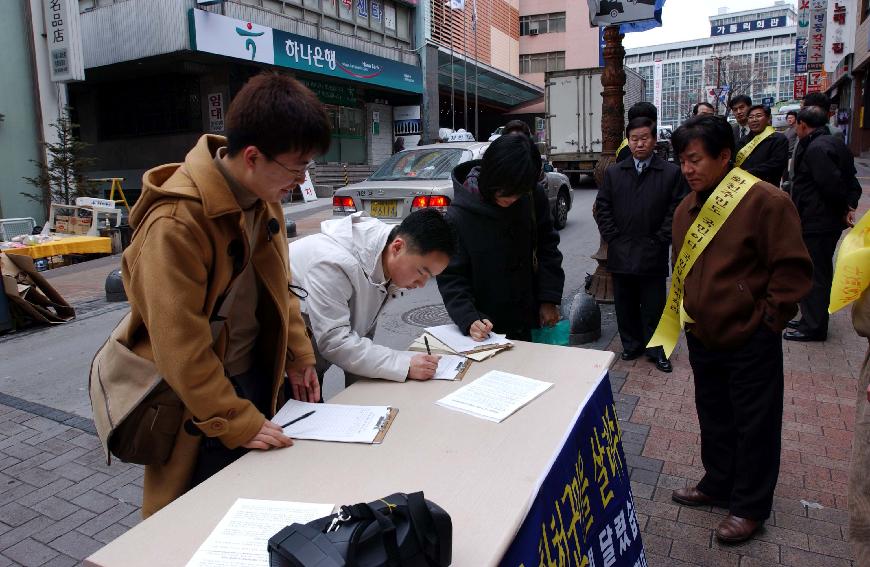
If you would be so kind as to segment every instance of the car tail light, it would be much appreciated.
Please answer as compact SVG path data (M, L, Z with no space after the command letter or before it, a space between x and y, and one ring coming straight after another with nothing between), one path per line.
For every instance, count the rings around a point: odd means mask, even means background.
M445 196L435 195L433 196L419 196L415 197L412 203L412 212L424 208L436 208L441 212L445 212L451 201Z
M333 196L333 212L339 214L341 213L346 214L354 213L357 211L352 197L348 196Z

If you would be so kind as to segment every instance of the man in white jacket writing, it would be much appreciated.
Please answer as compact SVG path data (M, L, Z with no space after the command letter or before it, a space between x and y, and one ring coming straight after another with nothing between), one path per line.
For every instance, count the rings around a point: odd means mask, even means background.
M388 225L361 212L339 219L324 221L321 225L321 233L300 239L289 245L293 285L302 288L301 311L312 336L317 362L316 369L321 382L325 371L333 364L344 370L347 386L359 378L377 378L397 381L430 379L436 371L439 357L396 350L373 343L378 317L386 304L399 290L423 287L429 279L441 273L447 266L455 248L453 231L441 213L432 208L413 212L399 225Z

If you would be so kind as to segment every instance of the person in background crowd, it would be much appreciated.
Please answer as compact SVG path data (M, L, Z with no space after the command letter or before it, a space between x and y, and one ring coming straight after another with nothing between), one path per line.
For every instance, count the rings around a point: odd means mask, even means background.
M516 119L508 122L505 126L502 135L523 135L529 139L531 147L530 151L532 156L533 162L540 165L538 183L542 185L543 190L546 191L546 176L543 170L543 160L539 150L531 134L531 130L527 123L521 120Z
M321 225L321 233L299 239L289 244L293 283L307 292L300 305L316 356L316 366L320 379L333 364L344 370L346 387L360 378L377 378L396 381L431 379L437 369L438 357L393 349L373 343L379 315L385 306L400 290L422 287L446 267L455 249L454 234L441 212L431 208L413 212L397 226L389 225L362 212L343 218L325 221Z
M657 131L657 108L651 102L641 101L631 106L628 111L627 115L628 123L636 118L643 117L650 119L656 124L656 133ZM627 139L624 139L617 151L615 158L615 162L620 162L631 157L632 155L631 151L628 147Z
M850 469L848 496L849 522L849 538L856 561L856 565L870 565L870 477L867 473L870 462L870 347L868 347L860 375L856 406L855 428ZM870 288L867 288L854 304L852 310L852 319L855 330L860 336L870 339Z
M745 145L738 151L736 163L739 167L752 174L775 186L779 186L783 173L787 168L789 156L788 149L788 141L784 135L773 130L770 124L771 114L769 107L758 105L754 105L749 109L747 123L750 129L750 134Z
M686 341L694 378L696 407L700 424L701 458L705 473L698 484L673 491L672 500L687 506L715 505L729 508L729 514L716 528L715 535L721 542L736 543L749 539L769 516L779 472L784 386L781 330L796 311L796 303L811 287L812 264L800 236L800 219L787 194L760 179L750 187L684 277L683 307L686 321ZM725 118L701 115L685 122L671 138L691 193L676 208L673 225L673 257L683 254L684 241L691 230L697 238L694 222L709 199L722 199L712 196L727 176L741 173L733 167L734 139Z
M704 115L707 114L711 115L715 115L715 109L711 103L705 102L700 102L695 104L692 110L692 116Z
M405 149L404 139L401 135L395 139L393 146L393 152L394 154L402 151Z
M805 105L798 114L797 125L798 143L794 159L794 175L792 180L791 197L800 215L803 239L812 257L814 268L812 289L800 302L801 320L788 322L790 329L783 335L786 340L807 342L827 340L829 314L827 310L833 276L833 255L842 231L853 223L852 216L862 192L856 174L853 156L840 137L827 134L826 127L828 116L822 107Z
M825 93L819 92L817 93L810 93L805 96L802 102L802 108L814 106L820 108L826 114L825 133L836 137L845 143L845 133L839 128L831 123L830 119L833 117L834 113L832 109L832 101Z
M791 157L798 140L796 129L797 111L792 110L787 112L786 116L786 120L788 127L784 133L783 133L788 141L788 146L789 156Z
M163 165L144 173L142 194L129 216L135 234L123 257L124 286L130 300L131 313L124 345L155 362L158 372L184 404L183 426L178 429L169 461L145 467L142 515L149 516L242 455L248 449L268 450L293 444L279 426L268 420L284 400L284 379L289 379L294 396L305 401L318 401L320 394L314 366L315 360L295 296L287 291L291 274L280 199L304 181L309 160L328 151L331 130L328 117L317 97L299 82L282 74L263 74L251 78L233 98L226 116L226 136L203 135L181 164ZM211 315L217 315L232 280L234 298L216 340L213 336Z
M629 122L626 132L632 157L606 168L603 185L596 199L596 218L602 237L608 244L608 270L612 273L614 298L619 332L623 347L622 360L632 360L644 353L662 372L672 372L672 367L661 346L645 348L654 332L665 305L667 291L666 284L673 213L685 191L685 183L678 167L657 157L654 153L656 138L656 124L647 117L638 117Z
M735 143L735 150L739 150L746 142L750 131L747 123L749 110L753 105L751 98L747 95L740 94L731 98L729 102L729 108L733 113L737 123L732 125L733 135Z
M458 249L447 268L437 277L438 286L449 315L462 332L477 340L484 340L492 330L513 339L530 341L532 329L554 325L559 319L564 280L558 234L553 226L547 194L538 184L540 164L534 161L528 136L504 135L493 141L481 159L462 163L453 169L454 199L447 211L447 217L458 233Z

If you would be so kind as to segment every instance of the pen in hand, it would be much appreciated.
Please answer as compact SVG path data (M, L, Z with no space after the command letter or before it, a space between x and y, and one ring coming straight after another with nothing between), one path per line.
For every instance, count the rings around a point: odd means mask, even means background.
M316 410L313 410L300 416L280 426L283 429L310 416L315 413Z
M431 352L430 346L428 340L428 339L424 334L424 341L426 348L427 354L431 356L432 353Z

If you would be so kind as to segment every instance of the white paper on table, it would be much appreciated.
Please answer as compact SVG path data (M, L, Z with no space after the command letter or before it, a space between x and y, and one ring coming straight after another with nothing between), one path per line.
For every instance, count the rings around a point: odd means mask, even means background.
M476 341L472 338L463 334L456 324L448 324L432 327L427 327L425 331L439 340L452 350L458 353L462 353L475 350L482 347L495 346L504 346L514 344L504 336L492 332L487 339L480 341Z
M436 402L441 406L495 422L502 421L551 387L554 384L495 370L487 373L470 383L456 390Z
M430 334L425 333L414 340L409 347L409 351L424 353L427 351L423 335L427 335L430 348L432 354L456 354L453 350ZM474 352L467 352L460 355L477 362L481 362L503 351L511 345L506 345L501 348L496 348Z
M268 539L285 527L294 523L306 523L331 514L334 504L315 504L295 502L246 499L241 498L236 500L230 509L188 562L186 567L269 567L269 556L267 548Z
M373 443L389 415L390 406L365 406L302 402L291 398L279 411L271 421L281 426L313 410L313 414L283 429L286 436L298 439L344 442Z
M438 366L433 379L438 380L455 380L460 373L464 370L468 362L465 357L457 355L440 355Z

